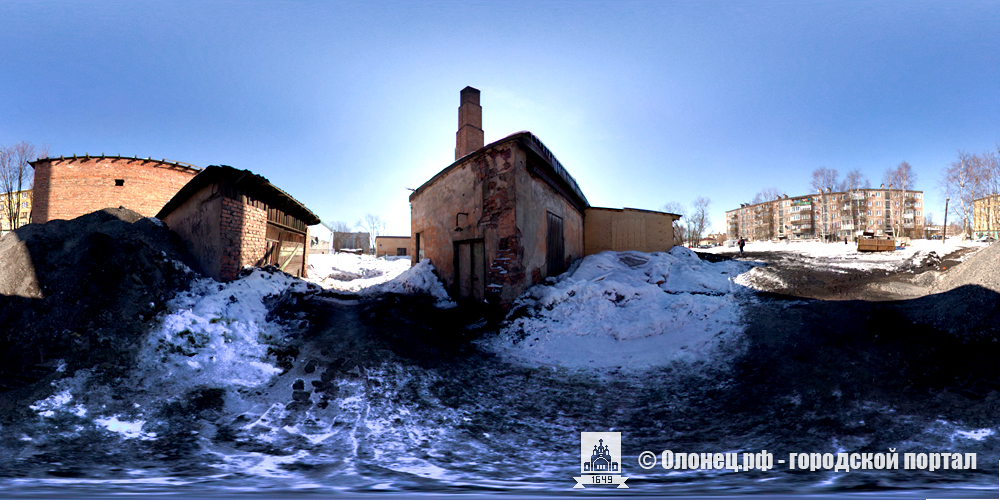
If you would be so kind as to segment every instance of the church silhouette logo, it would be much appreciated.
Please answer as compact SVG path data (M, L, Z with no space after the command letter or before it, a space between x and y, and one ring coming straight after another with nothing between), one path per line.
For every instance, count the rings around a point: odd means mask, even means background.
M588 460L584 460L582 466L582 473L619 473L619 463L612 460L613 456L610 452L609 446L604 445L604 439L599 439L599 443L594 445L592 454Z
M581 444L580 467L581 477L575 477L577 483L573 488L583 488L590 485L615 485L619 488L629 488L625 483L626 477L622 477L621 432L581 432Z

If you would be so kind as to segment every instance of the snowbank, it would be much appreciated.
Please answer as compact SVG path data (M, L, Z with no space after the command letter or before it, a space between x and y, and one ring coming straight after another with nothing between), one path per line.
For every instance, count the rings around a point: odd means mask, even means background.
M434 269L427 258L411 267L409 258L376 258L370 255L340 254L310 256L309 276L308 280L327 289L366 295L385 293L408 294L429 294L437 300L436 307L449 308L456 305L449 296L443 285L434 273Z
M326 289L348 292L358 292L391 280L410 268L410 258L377 258L371 255L358 255L346 253L309 255L309 268L307 281L317 284Z
M368 289L366 293L381 293L416 294L422 293L431 295L437 300L436 306L440 308L451 308L457 305L450 297L434 271L429 259L423 259L416 265L399 274L391 280L374 286Z
M519 299L511 318L523 311L525 315L509 322L499 336L487 342L488 347L515 360L531 363L551 364L576 369L586 368L641 370L679 360L691 361L710 356L717 346L742 331L740 301L737 295L743 288L732 279L751 268L751 264L734 261L711 263L700 259L688 249L676 247L667 253L605 252L586 257L573 268L550 284L535 286Z

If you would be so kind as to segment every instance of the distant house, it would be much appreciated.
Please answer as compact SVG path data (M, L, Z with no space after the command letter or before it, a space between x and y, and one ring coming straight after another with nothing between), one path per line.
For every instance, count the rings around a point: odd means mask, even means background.
M377 257L394 256L411 256L414 251L410 248L411 240L409 236L377 236L375 239L375 254Z
M30 188L25 190L8 192L0 192L0 236L19 227L30 223L30 216L32 212L32 196L33 192Z
M156 215L173 231L180 235L204 274L221 281L234 280L244 266L274 265L286 272L301 277L305 277L308 263L307 243L309 239L307 226L318 224L321 220L302 204L264 178L245 170L240 170L227 166L208 166L177 192Z
M467 87L461 91L455 161L411 193L411 233L414 263L424 258L430 259L445 284L459 300L488 301L506 308L527 287L565 271L571 263L589 253L605 250L665 251L673 246L672 223L679 215L630 209L596 209L591 207L576 182L545 145L530 132L519 132L484 146L481 111L479 90ZM589 216L593 223L584 223Z
M67 220L105 208L123 206L148 217L154 215L188 182L202 169L183 162L136 157L75 155L70 157L51 157L39 159L30 163L34 169L34 186L31 222L42 223L58 219Z
M332 248L334 252L345 252L361 254L371 254L371 248L370 233L366 232L340 232L334 231L332 237Z
M310 242L309 249L309 253L314 254L327 254L331 253L332 245L332 239L333 231L326 223L322 223L309 226Z

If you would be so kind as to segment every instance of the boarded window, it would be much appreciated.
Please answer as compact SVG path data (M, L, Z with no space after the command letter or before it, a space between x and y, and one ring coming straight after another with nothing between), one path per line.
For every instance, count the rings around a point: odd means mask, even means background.
M546 261L548 276L555 276L564 272L566 268L564 249L563 219L547 211Z

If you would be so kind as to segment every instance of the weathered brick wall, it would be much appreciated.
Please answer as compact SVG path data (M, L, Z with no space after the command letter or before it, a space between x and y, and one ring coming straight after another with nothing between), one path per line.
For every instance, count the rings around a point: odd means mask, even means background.
M223 197L220 221L221 241L222 252L220 273L222 281L229 281L235 279L244 266L257 266L267 250L265 241L267 222L266 210L245 204L239 201Z
M194 169L154 160L111 157L95 157L83 158L76 157L59 159L53 158L35 163L35 195L32 222L41 223L56 219L71 219L103 208L124 206L145 216L153 216L198 172ZM122 185L116 185L116 180L123 181Z

